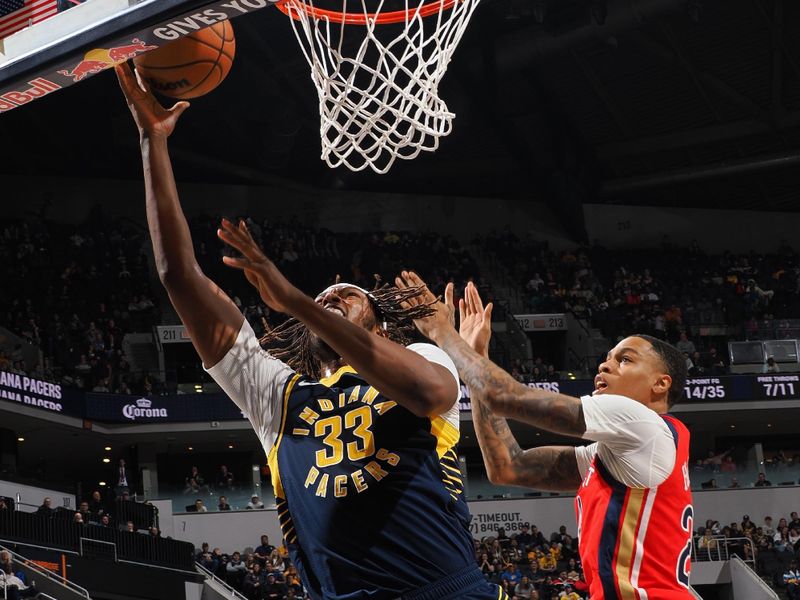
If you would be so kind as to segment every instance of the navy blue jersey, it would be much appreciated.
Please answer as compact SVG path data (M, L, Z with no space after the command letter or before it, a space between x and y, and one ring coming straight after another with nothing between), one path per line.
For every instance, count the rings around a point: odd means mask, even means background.
M268 457L282 530L291 557L314 599L334 600L357 599L392 599L476 564L469 518L456 452L459 430L443 417L421 418L381 394L347 366L333 375L318 382L299 375L292 376L285 386L280 427L277 439Z

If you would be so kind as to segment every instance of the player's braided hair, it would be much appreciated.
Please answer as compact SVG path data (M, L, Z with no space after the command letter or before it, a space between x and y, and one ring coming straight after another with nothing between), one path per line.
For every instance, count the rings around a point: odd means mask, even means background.
M414 320L431 316L435 311L429 303L411 306L403 306L406 301L422 295L427 289L423 286L406 288L402 289L386 284L373 290L368 297L375 312L377 322L382 324L385 337L403 345L410 343L409 334L414 331ZM322 376L320 361L314 354L311 347L310 330L302 323L293 317L282 324L267 331L260 340L261 345L274 356L298 372L318 380Z

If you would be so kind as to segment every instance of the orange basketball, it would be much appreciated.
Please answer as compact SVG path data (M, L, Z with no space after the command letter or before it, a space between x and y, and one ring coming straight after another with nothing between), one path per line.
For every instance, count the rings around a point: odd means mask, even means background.
M205 95L217 87L225 78L229 72L234 58L236 44L231 22L223 21L135 58L134 62L139 73L152 90L164 95L179 99L189 99Z

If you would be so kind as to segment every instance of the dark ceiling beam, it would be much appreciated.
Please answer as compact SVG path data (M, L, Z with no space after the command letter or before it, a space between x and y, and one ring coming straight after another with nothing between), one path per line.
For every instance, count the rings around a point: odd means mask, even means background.
M784 23L783 14L783 0L775 0L772 23L771 22L772 36L771 94L771 106L773 117L776 121L783 115L784 109L782 97L783 93L783 53L781 49L783 45L783 27Z
M590 18L588 24L567 32L553 35L540 29L524 28L499 38L497 42L497 54L498 68L502 71L520 70L529 67L536 62L547 58L555 54L563 53L581 44L588 43L605 44L609 37L641 26L649 22L662 17L671 12L685 12L685 0L607 0L607 15L603 25L599 25Z
M800 153L791 153L767 155L731 161L726 161L710 165L680 169L659 173L607 181L602 184L600 191L600 196L606 198L639 192L643 190L701 182L717 178L742 176L772 170L783 169L800 165Z
M748 119L739 121L729 122L620 142L615 142L602 145L597 148L597 157L602 160L609 160L622 157L672 150L753 136L773 134L777 130L786 130L800 126L800 112L786 114L778 123L773 123L769 120Z
M699 69L694 69L693 74L707 89L712 90L754 117L760 117L765 111L757 103L716 76L706 71ZM645 35L635 30L628 36L644 50L653 56L669 64L682 62L677 52Z
M782 53L788 65L793 72L796 78L800 79L800 62L793 57L782 36L777 39L773 37L773 42L776 42ZM760 1L761 0L754 0L758 10L770 28L774 30L775 23L774 16L771 18Z

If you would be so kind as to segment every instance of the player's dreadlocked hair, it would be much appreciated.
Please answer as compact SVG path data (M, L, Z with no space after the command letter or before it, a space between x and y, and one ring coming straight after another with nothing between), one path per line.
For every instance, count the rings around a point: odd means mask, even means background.
M424 286L402 289L386 284L369 293L368 297L375 312L378 323L382 323L386 337L402 345L407 345L410 341L409 334L415 329L413 321L432 315L435 311L428 303L406 307L402 306L407 300L418 297L426 291ZM268 331L260 340L261 345L274 356L298 372L318 380L322 376L319 360L313 354L311 346L310 332L303 323L293 317L282 324Z

